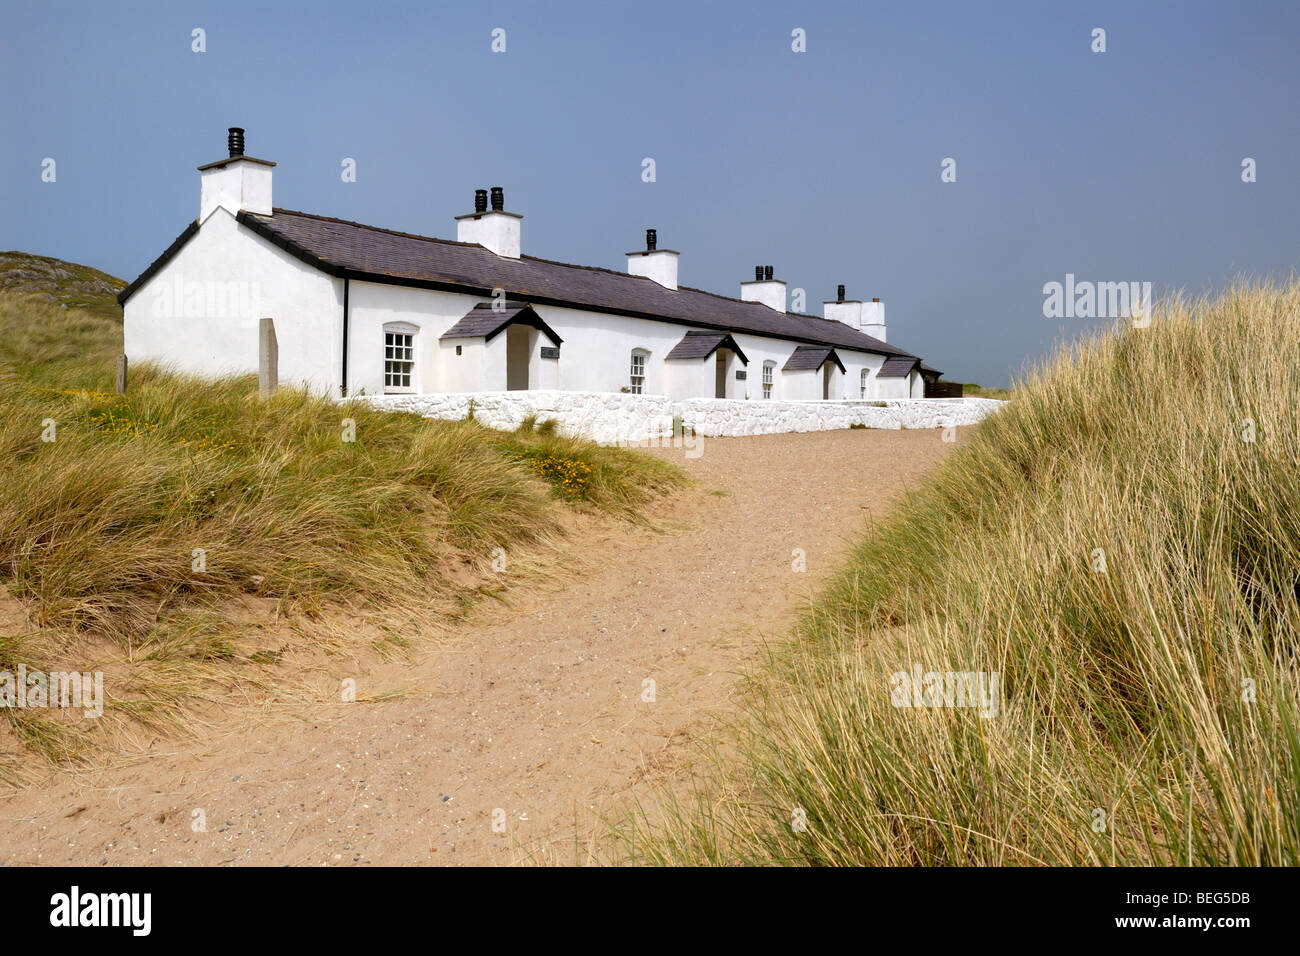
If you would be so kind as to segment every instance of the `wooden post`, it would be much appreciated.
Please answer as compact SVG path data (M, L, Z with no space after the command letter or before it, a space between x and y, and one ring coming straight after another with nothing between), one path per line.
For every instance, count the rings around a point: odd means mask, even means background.
M117 394L125 394L127 386L128 360L126 354L121 354L116 357L115 370L115 390Z
M264 317L259 320L259 390L262 397L268 397L276 391L278 384L278 345L272 318Z

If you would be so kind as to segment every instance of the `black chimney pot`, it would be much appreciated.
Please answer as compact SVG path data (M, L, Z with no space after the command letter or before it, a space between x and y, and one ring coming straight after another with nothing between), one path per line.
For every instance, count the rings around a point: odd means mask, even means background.
M657 241L657 229L646 229L646 245L647 251L652 251L656 249Z
M504 204L503 187L491 187L491 203L493 211L504 211Z
M228 129L228 149L230 157L234 157L243 156L245 147L244 140L244 128L232 127Z
M773 266L767 265L764 269L764 278L769 281L773 279L774 275L774 270Z
M476 189L474 200L474 212L477 214L486 212L488 203L488 193L486 189Z
M842 304L845 300L845 293L846 295L845 285L841 284L837 288L837 302Z
M755 266L755 281L763 281L763 268L760 264L760 266Z

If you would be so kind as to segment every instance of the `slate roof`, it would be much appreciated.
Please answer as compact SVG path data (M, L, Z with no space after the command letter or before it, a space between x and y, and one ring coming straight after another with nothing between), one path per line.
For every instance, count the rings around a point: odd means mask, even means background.
M902 357L894 356L886 359L877 374L876 378L906 378L918 363L917 359L913 357Z
M729 334L721 332L688 331L683 337L669 352L664 358L669 359L706 359L718 348L724 346L735 352L743 364L748 365L748 359Z
M722 331L739 332L890 355L909 356L906 352L837 321L802 314L777 312L760 303L737 300L686 287L670 290L649 279L601 268L573 265L523 255L517 260L499 257L480 245L424 237L311 214L276 208L270 216L240 211L237 221L297 258L333 276L490 296L494 287L530 302L659 320ZM171 247L117 297L124 304L197 230L193 223Z
M541 318L529 304L507 301L503 310L494 309L492 304L477 304L440 337L442 339L481 337L488 341L512 324L530 325L543 333L558 347L563 341Z
M828 360L837 365L843 374L845 367L833 348L809 346L798 346L783 367L782 371L807 370L818 370Z

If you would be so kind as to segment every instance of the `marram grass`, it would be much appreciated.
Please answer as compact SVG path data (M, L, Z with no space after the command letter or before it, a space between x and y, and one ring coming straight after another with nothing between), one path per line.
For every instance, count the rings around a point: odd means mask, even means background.
M1242 284L1215 300L1165 302L1148 328L1118 327L1059 353L1016 388L1014 401L947 460L938 474L864 538L785 647L759 668L745 712L731 732L738 757L706 764L694 798L672 799L614 822L602 858L654 863L875 865L1294 865L1300 862L1300 719L1297 632L1300 614L1300 282L1280 287ZM920 666L924 671L997 672L1001 683L997 716L983 718L975 708L894 707L891 675Z
M198 674L212 678L211 665L273 666L279 651L240 652L239 606L254 598L309 622L337 606L355 614L391 612L437 625L478 595L483 581L495 591L513 579L492 573L493 558L543 552L561 535L563 510L573 505L636 519L651 500L681 483L681 471L660 459L563 436L543 424L506 434L467 422L438 422L323 399L289 387L260 400L255 377L207 381L145 367L133 369L126 395L112 394L113 356L121 346L121 323L9 292L0 296L0 581L27 621L23 633L0 635L0 669L51 663L90 669L90 661L68 659L77 638L93 637L136 663L152 661L148 686L130 698L111 680L106 715L176 710L197 693ZM46 756L72 756L81 737L40 714L5 709L21 740Z

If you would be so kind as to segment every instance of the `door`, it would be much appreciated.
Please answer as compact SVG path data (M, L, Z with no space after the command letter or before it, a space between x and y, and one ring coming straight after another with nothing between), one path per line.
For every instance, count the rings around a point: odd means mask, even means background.
M727 372L727 350L719 349L716 353L715 394L716 398L726 398Z
M823 364L823 400L829 400L831 396L831 383L834 366L832 362L828 361Z
M526 390L530 388L529 375L529 367L531 355L530 341L533 329L525 325L510 325L506 331L507 390Z

